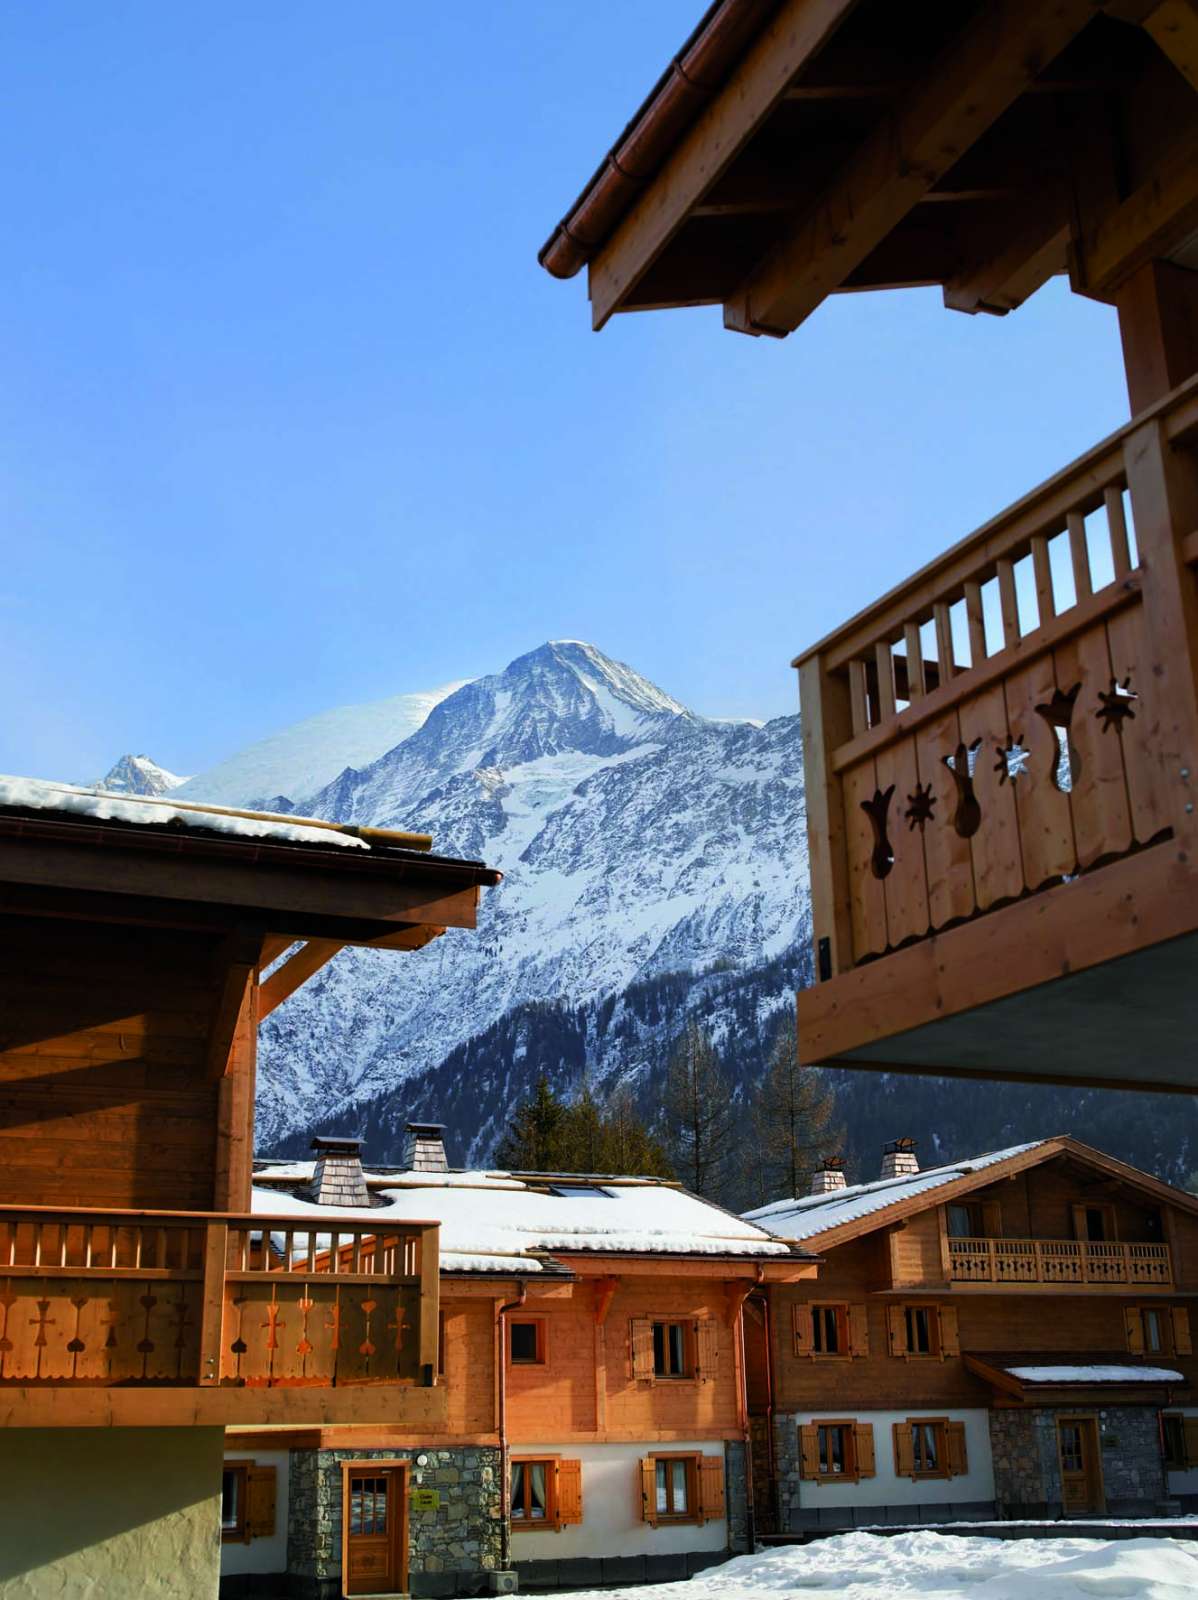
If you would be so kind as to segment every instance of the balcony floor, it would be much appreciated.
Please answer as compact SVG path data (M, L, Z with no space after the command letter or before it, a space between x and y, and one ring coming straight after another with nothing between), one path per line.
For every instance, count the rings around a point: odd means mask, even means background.
M1191 933L877 1040L818 1057L803 1050L803 1058L827 1065L1017 1080L1025 1076L1034 1081L1190 1092L1198 1091L1198 934ZM847 975L848 982L868 990L872 974L887 988L893 981L884 970L906 953L900 951ZM800 996L800 1039L806 1006L818 1007L820 990L837 988L839 979Z

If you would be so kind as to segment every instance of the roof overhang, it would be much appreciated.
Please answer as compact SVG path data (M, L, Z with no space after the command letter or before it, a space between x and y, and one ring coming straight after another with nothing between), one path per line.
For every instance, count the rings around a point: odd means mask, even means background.
M1133 1365L1125 1353L1105 1357L1088 1354L1085 1364L1068 1364L1059 1353L1035 1358L1024 1353L1009 1355L962 1353L966 1368L984 1381L1007 1402L1033 1406L1056 1405L1138 1403L1143 1404L1170 1403L1190 1386L1184 1381L1172 1382L1149 1378L1135 1381L1095 1381L1082 1376L1088 1366L1096 1366L1108 1361L1113 1367L1128 1368ZM1058 1364L1062 1372L1059 1379L1032 1382L1015 1376L1010 1367L1022 1369L1041 1366L1047 1369Z

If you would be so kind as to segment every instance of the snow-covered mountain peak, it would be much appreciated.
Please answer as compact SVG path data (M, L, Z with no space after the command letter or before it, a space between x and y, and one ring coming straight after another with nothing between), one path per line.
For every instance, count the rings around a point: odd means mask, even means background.
M113 765L105 776L94 785L98 789L119 794L157 796L173 791L189 781L187 777L174 774L145 755L125 754Z

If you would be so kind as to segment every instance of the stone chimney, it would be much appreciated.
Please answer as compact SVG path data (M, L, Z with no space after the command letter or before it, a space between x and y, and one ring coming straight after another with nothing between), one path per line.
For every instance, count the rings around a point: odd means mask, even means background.
M810 1192L813 1195L825 1194L846 1188L846 1180L843 1168L843 1160L839 1155L826 1158L821 1166L813 1175Z
M449 1171L444 1141L444 1125L420 1122L408 1122L405 1127L405 1144L403 1165L411 1171L419 1173L443 1173Z
M316 1153L316 1163L308 1197L315 1203L326 1206L369 1208L372 1203L365 1181L360 1153L363 1140L359 1138L320 1136L313 1139L311 1147Z
M884 1147L880 1176L882 1180L913 1175L919 1172L919 1164L915 1153L916 1141L908 1136L890 1141Z

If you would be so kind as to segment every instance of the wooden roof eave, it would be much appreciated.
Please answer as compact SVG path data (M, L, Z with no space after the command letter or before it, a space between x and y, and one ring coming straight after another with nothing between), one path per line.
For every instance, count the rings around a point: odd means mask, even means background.
M1122 1383L1073 1381L1029 1383L1016 1377L1008 1371L968 1352L962 1352L965 1368L999 1393L1018 1403L1033 1405L1049 1404L1058 1405L1131 1403L1145 1404L1148 1400L1175 1396L1191 1387L1187 1381L1175 1383L1150 1379Z

